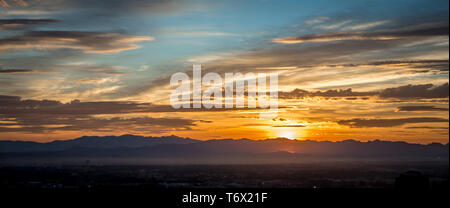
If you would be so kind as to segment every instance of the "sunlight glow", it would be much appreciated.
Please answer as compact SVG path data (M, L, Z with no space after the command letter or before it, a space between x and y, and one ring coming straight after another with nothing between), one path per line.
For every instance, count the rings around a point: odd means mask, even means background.
M286 127L282 127L284 128L278 128L276 134L277 137L281 138L285 138L293 140L295 140L297 135L296 128Z

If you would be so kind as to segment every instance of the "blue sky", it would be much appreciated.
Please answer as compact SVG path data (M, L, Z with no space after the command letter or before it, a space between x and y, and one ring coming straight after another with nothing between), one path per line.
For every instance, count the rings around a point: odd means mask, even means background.
M328 18L329 24L348 21L352 24L381 21L392 21L382 26L392 28L410 21L418 22L442 18L434 16L448 13L448 1L403 1L399 0L393 1L340 1L326 0L304 1L287 0L279 1L268 0L230 1L197 1L179 1L182 3L159 3L155 5L163 8L147 11L139 9L141 3L132 0L129 7L120 8L108 11L108 7L101 7L107 3L111 7L120 7L123 3L116 1L88 5L88 2L73 3L62 1L52 7L47 7L36 5L31 1L27 7L22 7L14 3L9 3L9 8L1 8L1 12L22 11L24 15L3 15L4 18L45 18L58 19L58 23L43 25L37 29L42 30L87 31L100 32L112 32L155 37L154 41L140 43L141 49L102 56L91 56L98 64L124 65L136 68L142 65L180 67L184 60L209 53L232 52L239 50L247 50L270 47L272 38L294 35L341 31L342 28L319 29L304 24L318 18ZM43 15L30 15L33 7ZM14 34L22 31L2 31L3 34Z

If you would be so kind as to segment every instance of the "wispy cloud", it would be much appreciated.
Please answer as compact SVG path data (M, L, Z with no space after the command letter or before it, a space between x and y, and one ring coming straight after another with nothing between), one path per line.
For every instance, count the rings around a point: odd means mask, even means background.
M390 21L388 20L384 20L382 21L378 21L365 23L353 25L344 27L343 30L365 30L369 29L383 25L390 23Z
M294 36L278 38L274 39L273 42L283 44L296 44L308 42L327 42L343 40L388 40L404 38L417 37L448 36L449 32L448 26L440 26L442 27L419 28L404 30L377 31L365 32L348 32L330 33L320 34L306 35Z
M330 18L325 16L319 16L321 17L316 17L312 19L310 19L306 21L305 22L306 25L315 25L323 23L329 20L330 20Z
M24 0L15 0L16 3L22 6L26 6L24 7L28 6L28 2L27 4Z
M344 120L338 121L338 124L348 126L355 128L374 127L388 127L401 126L407 124L428 123L443 123L447 122L448 124L449 120L447 119L440 118L426 117L422 117L420 118L411 118L389 119L359 119Z
M128 36L116 33L81 32L71 31L33 31L20 36L5 38L0 40L0 52L28 50L45 50L68 49L79 50L88 53L116 53L127 50L132 50L140 48L136 43L146 41L152 41L154 38L147 36Z
M207 9L207 6L201 4L183 0L130 0L126 1L108 0L98 0L94 1L88 0L69 0L47 1L35 1L13 0L0 0L0 6L10 9L15 9L18 7L28 7L35 10L48 11L52 11L64 9L68 12L81 8L90 14L101 15L120 15L125 13L122 11L137 13L147 13L149 12L163 14L173 14L182 11L190 10L194 11L203 9Z
M315 27L321 29L326 30L332 30L340 28L352 22L352 20L346 20L344 21L338 22L333 24L323 25L319 25Z
M9 7L8 3L4 0L0 0L0 6L3 7Z
M0 67L0 74L14 74L29 73L33 72L33 70L27 69L1 69Z
M43 25L47 24L54 23L58 22L58 20L50 19L0 19L0 31L3 30L17 30L25 28L39 25Z
M396 109L397 112L419 112L436 111L449 111L449 109L447 108L440 108L433 106L401 106Z
M298 99L310 97L325 97L329 98L338 97L352 97L367 96L371 96L376 95L376 92L355 92L354 93L352 89L340 90L336 90L318 91L312 92L304 90L299 89L295 89L295 90L288 92L279 92L279 98L282 99Z
M61 12L59 11L55 11L37 10L25 10L16 9L12 10L8 10L4 11L3 12L0 16L47 16L57 14Z
M26 7L27 5L28 7L28 3L23 0L13 0L14 3L20 6ZM10 7L11 5L10 1L11 3L11 1L4 0L0 0L0 6L3 7Z

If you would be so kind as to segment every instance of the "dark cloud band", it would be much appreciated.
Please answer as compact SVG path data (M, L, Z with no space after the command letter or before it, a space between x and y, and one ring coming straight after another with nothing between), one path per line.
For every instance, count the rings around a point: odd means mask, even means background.
M65 104L58 101L46 100L23 100L17 96L0 96L0 132L27 132L40 133L56 131L112 131L119 130L149 132L160 132L172 130L186 130L196 126L198 122L208 122L210 121L175 118L155 118L144 116L125 116L130 114L154 112L159 112L164 111L165 107L155 107L148 103L120 102L90 102L84 103L76 100L70 103ZM98 117L98 115L110 115L109 118Z
M448 26L440 26L442 27L419 28L415 29L399 30L375 31L365 32L351 32L331 33L323 34L305 35L277 38L272 41L276 43L287 44L296 44L308 42L326 42L344 40L388 40L405 38L416 37L446 36L450 35Z
M308 97L319 97L330 98L349 97L372 96L378 96L382 98L389 98L410 99L419 98L417 99L438 98L449 98L449 84L447 83L439 86L436 86L432 84L418 85L410 85L402 86L394 88L388 88L380 91L366 92L355 92L351 89L341 90L336 90L320 91L312 92L304 90L298 89L288 92L279 92L279 99L300 99Z
M433 106L401 106L396 109L397 112L404 112L417 111L421 112L432 111L449 111L449 109L447 108L440 108Z
M39 25L45 25L47 24L59 22L58 20L50 19L0 19L0 30L16 30Z
M33 70L27 69L2 69L4 70L0 69L0 74L16 74L25 73L29 73L33 72Z
M401 126L407 124L428 123L443 123L447 122L448 124L449 120L448 119L438 118L428 117L424 117L422 118L411 118L389 119L360 119L342 120L338 121L338 124L341 125L348 126L354 128L376 127L390 127Z

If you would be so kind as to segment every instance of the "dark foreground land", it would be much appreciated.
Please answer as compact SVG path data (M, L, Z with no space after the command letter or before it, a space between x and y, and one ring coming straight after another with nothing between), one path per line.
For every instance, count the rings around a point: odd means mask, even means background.
M343 188L373 188L394 189L409 185L424 189L448 189L449 169L448 161L436 162L404 162L328 162L305 164L242 165L177 165L167 166L159 165L137 166L101 166L88 164L81 166L55 166L15 167L0 167L0 184L3 189L43 189L47 190L56 189L111 189L124 188L131 189L148 188L159 189L182 188L291 188L314 189Z
M79 166L6 166L0 167L0 185L3 199L10 200L17 204L27 203L59 206L65 204L84 206L88 204L101 206L112 205L155 207L298 207L314 205L316 207L328 207L338 205L373 205L377 206L396 205L401 207L420 204L424 206L447 203L449 171L448 161L432 162L327 162L303 164L249 165L178 165L104 166L87 164ZM227 193L254 193L267 193L268 198L264 203L226 202ZM182 197L191 192L195 194L211 194L225 198L212 205L202 203L182 203Z

